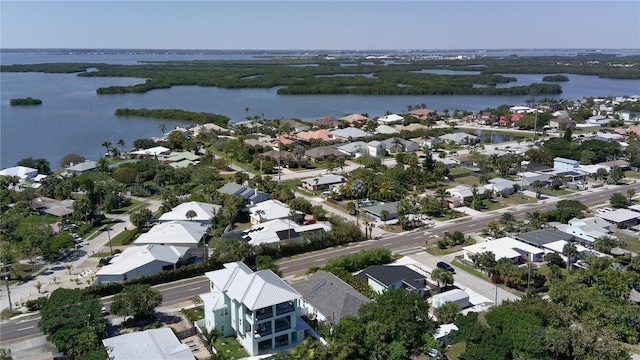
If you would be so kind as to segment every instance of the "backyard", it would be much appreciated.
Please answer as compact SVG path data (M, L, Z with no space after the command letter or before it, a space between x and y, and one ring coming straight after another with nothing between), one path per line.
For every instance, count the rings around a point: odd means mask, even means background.
M235 338L231 337L225 338L220 338L216 340L213 346L218 353L222 354L222 358L234 360L243 358L248 357L248 354Z

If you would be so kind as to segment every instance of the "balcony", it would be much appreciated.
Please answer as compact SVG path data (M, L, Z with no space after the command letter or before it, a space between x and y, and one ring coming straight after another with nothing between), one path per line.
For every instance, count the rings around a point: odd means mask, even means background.
M277 319L275 322L275 331L278 332L286 330L291 329L291 322L289 316L286 316L288 317Z
M265 336L271 335L272 334L271 321L260 324L256 324L254 327L255 331L255 338L259 338Z
M271 306L264 308L255 311L256 317L256 321L259 321L268 318L273 317L273 310Z
M276 316L292 312L296 309L295 308L291 302L283 302L285 303L281 303L276 306Z

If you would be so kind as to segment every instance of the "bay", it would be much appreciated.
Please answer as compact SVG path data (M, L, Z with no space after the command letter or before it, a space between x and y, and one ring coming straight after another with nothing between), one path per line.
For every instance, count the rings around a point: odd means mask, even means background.
M60 158L69 153L76 153L95 160L106 151L101 145L105 140L114 143L123 138L129 149L135 139L160 136L159 126L162 122L169 129L185 123L134 117L117 117L112 114L118 108L180 109L189 111L208 112L229 116L233 122L244 120L246 116L245 108L249 108L248 115L268 118L295 118L311 121L327 115L339 117L354 113L367 113L372 117L382 116L386 111L399 113L405 111L408 105L425 104L429 108L439 111L447 109L451 112L457 109L475 111L504 104L523 105L530 96L389 96L321 95L289 96L277 95L278 88L266 89L223 89L211 87L179 86L168 89L154 90L143 94L97 95L95 90L100 87L115 85L129 85L141 83L143 79L117 78L79 77L74 74L0 73L0 168L13 166L19 160L29 156L48 159L54 169L58 169ZM565 93L550 98L577 100L586 97L640 95L640 80L623 80L603 79L593 76L567 75L571 81L560 83ZM41 99L44 105L19 107L8 105L11 98L33 97ZM504 74L519 79L510 86L542 81L543 74ZM75 55L41 55L57 57L58 62L76 62ZM131 58L121 58L116 61L154 60L153 56L135 56ZM109 62L110 56L95 57L95 62ZM3 65L7 54L2 53Z

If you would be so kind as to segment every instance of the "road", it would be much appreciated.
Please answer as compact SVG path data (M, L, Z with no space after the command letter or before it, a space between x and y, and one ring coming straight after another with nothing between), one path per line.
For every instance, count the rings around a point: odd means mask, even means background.
M426 242L432 243L440 239L445 232L461 231L465 233L471 233L478 232L486 227L487 222L499 219L503 212L499 213L489 213L484 216L465 219L459 219L455 222L438 226L425 231L410 232L388 237L378 240L374 240L308 253L278 261L281 270L285 278L292 278L304 275L311 266L323 266L328 261L339 256L356 253L362 250L383 247L390 249L395 253L410 255L420 253L420 261L432 268L439 259L420 250ZM194 297L209 290L208 280L203 279L197 281L162 289L163 299L162 308L169 308ZM37 327L38 318L28 320L6 321L0 325L0 343L11 342L41 335ZM596 191L590 190L578 194L570 199L577 200L586 205L595 205L607 201L613 193L619 192L625 194L628 189L633 188L640 194L640 183L634 184ZM456 279L459 285L467 287L488 298L493 299L492 291L496 288L489 283L457 269ZM521 206L510 211L516 219L522 219L528 213L536 210L545 211L553 208L557 205L551 201L545 204ZM500 292L498 302L510 296ZM103 303L107 306L111 303L107 298Z

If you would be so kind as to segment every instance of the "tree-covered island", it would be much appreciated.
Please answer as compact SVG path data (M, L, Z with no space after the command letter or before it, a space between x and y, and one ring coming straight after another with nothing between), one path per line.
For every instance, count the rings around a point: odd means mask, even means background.
M507 84L517 81L515 77L502 74L570 74L589 75L615 79L640 79L640 69L633 65L640 60L639 56L618 57L614 55L606 56L593 56L586 55L571 57L530 57L447 59L428 59L398 58L392 64L364 58L350 58L328 59L313 57L301 59L284 59L233 61L176 61L144 63L133 65L99 64L32 64L0 66L0 72L19 72L34 71L52 73L78 72L78 76L121 77L131 77L145 79L144 83L127 86L110 86L97 89L98 94L142 93L155 89L161 89L179 85L212 86L228 89L247 88L268 88L279 87L278 94L287 95L328 94L393 95L548 95L563 93L560 84L536 83L524 86L498 87L497 84ZM456 71L452 74L436 73L432 70ZM97 71L86 71L90 67Z
M176 109L139 109L119 108L113 114L117 116L131 116L146 117L160 119L170 119L201 124L206 123L213 123L223 127L227 127L230 120L227 116L217 114L200 112L192 112Z
M542 81L547 82L565 82L569 81L569 78L566 76L558 74L554 75L548 75L544 77L543 77Z
M42 104L42 100L29 97L25 98L21 98L11 99L10 101L10 105L14 106L35 105L40 105Z

